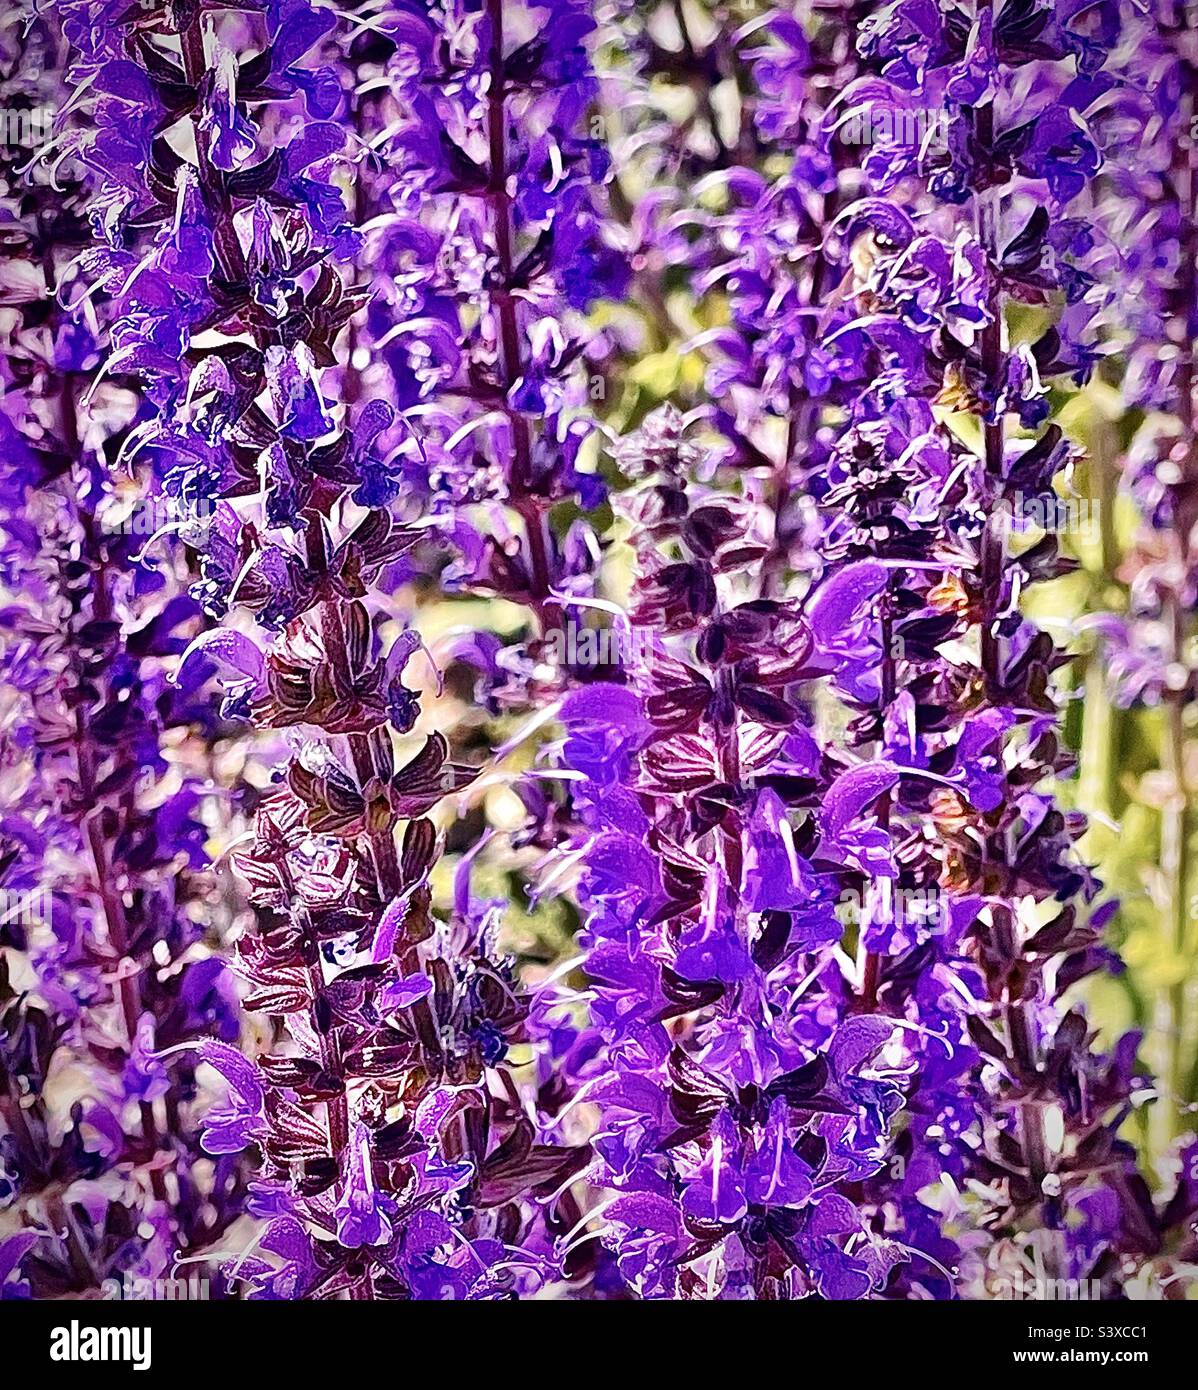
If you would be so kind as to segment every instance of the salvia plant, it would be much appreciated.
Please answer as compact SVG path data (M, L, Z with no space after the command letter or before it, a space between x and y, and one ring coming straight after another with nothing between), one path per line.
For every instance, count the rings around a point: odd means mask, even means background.
M136 519L144 501L107 467L138 419L138 397L113 383L88 391L105 327L96 312L75 313L84 288L74 261L90 241L80 183L21 177L26 158L15 144L4 157L5 315L3 562L8 601L4 609L3 967L0 971L3 1202L18 1220L3 1242L6 1274L21 1266L15 1291L38 1297L111 1295L112 1284L166 1277L239 1217L246 1184L238 1162L200 1149L196 1069L166 1070L158 1054L196 1038L236 1039L239 1029L232 983L205 923L212 886L204 845L206 704L195 704L173 687L168 675L199 615L173 564L148 561ZM33 122L60 97L61 35L34 17L14 14L3 32L5 109ZM196 752L183 742L195 730Z
M1194 823L1194 107L1198 14L1182 0L822 0L714 5L702 0L226 0L66 0L7 14L0 29L3 643L0 949L0 1288L6 1298L100 1297L110 1281L203 1271L216 1296L253 1299L981 1299L1045 1278L1113 1298L1183 1296L1195 1262Z

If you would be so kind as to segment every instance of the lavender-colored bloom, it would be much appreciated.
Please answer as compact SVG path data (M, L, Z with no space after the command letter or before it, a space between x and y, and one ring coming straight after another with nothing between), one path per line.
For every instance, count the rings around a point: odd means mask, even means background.
M4 698L0 874L8 899L45 905L0 919L0 1203L18 1214L0 1249L3 1296L84 1295L111 1273L156 1274L206 1250L226 1290L251 1299L917 1299L979 1296L1016 1266L1029 1230L1052 1277L1099 1280L1116 1297L1137 1262L1184 1259L1195 1200L1189 1168L1155 1205L1123 1125L1152 1094L1133 1031L1102 1051L1072 986L1123 969L1105 936L1115 908L1078 844L1087 826L1054 785L1075 770L1061 718L1068 653L1034 618L1037 588L1077 567L1056 533L1027 536L1082 460L1060 405L1098 375L1138 411L1123 478L1147 525L1123 579L1128 610L1077 625L1104 646L1117 704L1161 707L1174 797L1160 814L1175 917L1185 903L1187 640L1194 601L1192 24L1172 0L1151 15L1119 0L813 2L743 13L672 0L443 0L342 11L314 0L147 6L64 0L53 11L0 20L0 97L59 107L55 138L23 172L4 154L0 247L0 585ZM220 1236L238 1215L257 1230L238 1254ZM71 1065L88 1075L86 1094L59 1096ZM1178 1045L1165 1086L1193 1085Z
M6 1242L5 1295L96 1297L109 1279L170 1275L174 1258L212 1240L237 1216L241 1184L236 1164L210 1165L199 1151L194 1074L166 1071L158 1054L198 1035L239 1031L222 965L201 941L200 915L206 908L201 782L171 759L169 744L203 715L169 688L165 667L185 645L198 610L179 590L175 566L142 557L143 541L107 471L106 460L138 420L137 398L103 387L88 399L83 382L99 364L105 320L94 313L78 323L53 301L80 291L74 258L87 243L84 187L76 176L52 187L45 167L18 176L18 150L5 147L5 226L11 245L2 412L6 467L0 493L0 530L6 591L0 648L7 692L2 743L6 787L0 833L5 924L0 935L0 1124L5 1196L18 1232ZM27 27L3 27L3 101L57 101L55 20L29 16ZM111 84L114 95L124 90L119 69Z

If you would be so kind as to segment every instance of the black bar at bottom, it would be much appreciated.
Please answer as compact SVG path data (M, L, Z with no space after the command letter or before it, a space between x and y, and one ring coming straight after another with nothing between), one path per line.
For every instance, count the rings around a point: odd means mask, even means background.
M688 1321L701 1310L695 1305L535 1301L530 1308L494 1303L457 1304L273 1303L187 1301L40 1302L0 1301L0 1336L7 1387L23 1390L49 1375L75 1377L102 1363L106 1373L135 1374L139 1385L194 1374L219 1384L236 1379L274 1381L289 1370L308 1378L317 1366L359 1377L372 1371L402 1376L408 1368L443 1361L455 1381L471 1369L527 1374L528 1360L568 1377L572 1362L582 1366L594 1339L635 1328L638 1370L648 1379L660 1364L662 1377L679 1381L698 1346L720 1347L748 1369L758 1360L764 1370L785 1344L796 1357L816 1349L823 1368L863 1355L873 1370L956 1367L956 1374L1056 1374L1077 1368L1109 1375L1188 1364L1193 1346L1195 1304L1183 1302L897 1302L704 1305L700 1324ZM768 1342L737 1334L766 1333Z

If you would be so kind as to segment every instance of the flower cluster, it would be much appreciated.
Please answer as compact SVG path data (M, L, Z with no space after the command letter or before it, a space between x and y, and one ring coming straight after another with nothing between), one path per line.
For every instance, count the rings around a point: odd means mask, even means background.
M194 1068L166 1071L159 1053L200 1037L236 1040L239 1026L231 980L204 927L213 892L207 868L204 771L182 754L183 738L210 725L207 711L170 686L167 668L185 647L199 610L180 588L177 567L148 558L125 523L141 499L106 467L135 426L140 403L132 392L109 386L85 397L88 378L97 365L101 324L58 307L83 289L72 259L88 242L83 192L76 181L54 187L43 172L21 178L34 153L18 144L0 159L4 228L4 374L0 416L4 469L0 506L3 582L9 597L0 624L5 696L0 750L5 786L0 826L0 944L7 948L0 962L0 1205L17 1220L1 1246L5 1296L110 1296L108 1281L172 1276L177 1258L192 1258L240 1214L245 1180L235 1159L214 1160L199 1149L196 1109L204 1101ZM6 109L32 111L62 99L54 68L60 36L52 23L14 13L4 21L1 87Z
M1141 711L1161 711L1162 727L1154 733L1153 761L1168 790L1157 813L1163 884L1154 904L1166 925L1164 949L1176 972L1188 972L1198 944L1193 928L1192 721L1198 696L1198 657L1193 613L1198 596L1198 481L1193 344L1198 327L1198 249L1193 226L1197 194L1194 140L1197 18L1191 6L1170 3L1151 16L1132 11L1116 56L1122 84L1106 120L1110 150L1099 208L1117 257L1118 282L1126 287L1108 314L1110 348L1127 362L1119 384L1125 406L1141 412L1109 491L1134 506L1140 528L1111 566L1122 584L1116 610L1089 619L1106 671L1105 690L1117 708L1113 718L1127 722ZM1168 1139L1189 1130L1187 1114L1196 1097L1198 1044L1186 991L1178 976L1158 1013L1160 1035L1147 1052L1171 1103L1154 1117Z
M1153 1096L1196 1099L1186 1044L1190 819L1186 804L1194 571L1194 18L1179 0L1148 17L1133 0L800 0L741 12L692 0L374 0L337 9L318 0L63 0L0 26L4 110L56 110L53 139L0 157L0 405L5 787L0 824L0 1158L0 1281L6 1295L56 1296L206 1258L229 1295L254 1299L942 1299L985 1296L1027 1266L1119 1296L1155 1261L1185 1263L1197 1200L1191 1175L1154 1193L1130 1137ZM1117 704L1163 703L1161 843L1174 940L1163 1091L1141 1069L1139 1031L1092 1024L1086 991L1125 978L1075 772L1074 659L1046 613L1087 552L1052 524L1109 454L1145 524L1123 570L1128 612L1080 621L1112 651ZM1106 450L1075 426L1099 389L1142 414Z
M578 777L572 794L588 833L582 853L588 972L596 982L591 1019L605 1045L584 1071L586 1097L604 1112L595 1146L616 1195L603 1212L618 1271L642 1297L696 1295L852 1298L880 1289L906 1250L871 1234L852 1195L881 1168L902 1087L873 1069L900 1026L869 1003L858 1010L834 956L844 925L836 913L844 887L891 852L874 806L903 776L893 763L842 760L821 749L809 725L814 682L846 678L876 657L871 611L887 573L880 565L846 566L801 602L755 597L769 530L750 504L691 481L696 458L675 412L651 418L624 461L644 479L624 500L636 525L638 564L629 621L660 634L623 686L593 685L566 698L563 763Z
M254 1062L222 1040L176 1050L168 1065L202 1060L225 1078L229 1096L205 1116L205 1148L223 1156L255 1145L263 1161L249 1210L266 1222L258 1246L229 1267L254 1296L491 1297L534 1288L553 1268L538 1252L531 1192L555 1192L586 1160L586 1148L541 1142L510 1075L509 1050L525 1040L526 1003L497 940L497 911L471 898L468 861L447 916L432 913L429 880L440 850L431 811L469 786L478 771L456 761L404 678L423 641L388 605L393 586L439 558L422 515L427 508L464 584L521 599L541 618L570 561L555 550L547 508L593 487L573 467L586 429L571 417L570 367L579 350L554 315L595 293L574 265L594 226L586 197L603 167L593 139L576 134L590 91L581 43L591 23L566 5L523 44L501 9L389 15L352 51L353 97L338 73L310 65L333 25L328 10L288 3L246 7L212 23L202 10L165 15L158 26L95 25L94 6L79 6L77 70L98 93L74 138L76 157L104 174L102 242L82 263L116 320L103 373L137 377L154 408L131 434L125 453L176 506L200 569L193 593L217 621L184 652L174 679L188 693L219 679L223 718L281 732L290 747L269 788L252 796L252 829L231 855L257 920L235 949L247 1009L283 1020L287 1044ZM524 524L522 554L469 525L469 502L503 505ZM354 262L377 257L389 272L369 289L355 282ZM190 127L191 159L162 137L181 122ZM352 210L338 182L337 158L357 187ZM462 428L461 405L474 400L479 413Z
M1097 236L1071 210L1102 162L1086 120L1112 79L1097 79L1116 36L1116 16L1048 15L1030 39L1012 13L980 5L971 20L900 3L869 16L854 34L859 72L831 101L820 85L841 51L834 37L777 19L745 59L760 81L753 140L780 143L791 160L773 180L730 161L701 190L721 189L719 212L674 213L667 232L698 226L697 293L723 293L731 321L692 340L715 351L706 381L720 442L682 448L673 419L648 427L628 457L654 480L633 510L639 562L629 619L670 637L649 648L619 702L566 702L565 764L586 777L582 892L611 1079L591 1065L587 1095L605 1103L598 1148L618 1197L604 1214L619 1269L642 1294L793 1296L802 1290L952 1297L1024 1257L1018 1234L1030 1225L1057 1277L1121 1280L1120 1253L1139 1257L1158 1248L1158 1218L1120 1128L1146 1085L1133 1075L1134 1033L1106 1058L1060 992L1094 972L1119 968L1101 938L1112 911L1076 846L1085 824L1043 789L1073 765L1057 733L1053 678L1068 658L1021 610L1023 593L1073 567L1054 533L1025 540L1028 502L1051 502L1075 455L1049 411L1053 376L1083 383L1095 357ZM819 1222L827 1200L842 1244L804 1249L795 1233ZM990 1232L982 1260L944 1237L947 1220ZM847 123L863 120L872 138L855 174L841 149ZM1009 306L1045 306L1035 334L1011 343ZM807 570L799 604L770 597L779 570ZM797 533L783 515L792 491L815 503L815 519ZM845 893L861 907L849 931L830 909ZM756 1164L768 1150L772 1185L758 1186ZM722 463L716 488L687 489ZM812 1146L835 1131L834 1162Z

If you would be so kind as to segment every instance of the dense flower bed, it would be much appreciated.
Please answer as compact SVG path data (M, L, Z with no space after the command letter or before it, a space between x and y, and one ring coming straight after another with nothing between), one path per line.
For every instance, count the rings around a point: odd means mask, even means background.
M942 1299L999 1297L1028 1277L1073 1281L1104 1297L1177 1296L1195 1259L1198 938L1192 903L1198 461L1194 414L1197 15L1176 0L911 0L710 6L697 0L365 0L334 7L311 0L63 0L3 19L0 82L9 138L0 161L2 796L0 836L0 1287L5 1297L57 1298L200 1266L220 1296L273 1299ZM1123 818L1150 836L1134 863L1106 832Z

